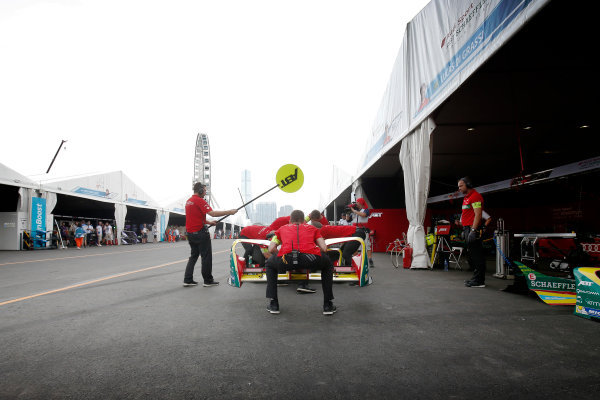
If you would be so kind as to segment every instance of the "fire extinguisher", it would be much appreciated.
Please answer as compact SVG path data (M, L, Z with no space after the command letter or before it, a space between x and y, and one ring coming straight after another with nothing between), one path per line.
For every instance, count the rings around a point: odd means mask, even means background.
M403 267L404 269L408 269L411 267L413 250L411 246L406 246L403 250Z

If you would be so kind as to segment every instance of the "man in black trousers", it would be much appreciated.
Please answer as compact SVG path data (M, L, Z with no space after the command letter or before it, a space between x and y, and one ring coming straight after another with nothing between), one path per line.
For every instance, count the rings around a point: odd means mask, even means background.
M206 192L206 186L199 182L193 185L194 194L186 201L186 223L187 239L191 249L191 255L186 266L183 287L197 286L199 283L193 280L194 267L200 255L202 258L202 266L201 270L203 278L203 287L217 286L220 283L215 281L212 275L212 249L210 236L208 230L208 225L215 225L215 222L206 220L206 215L217 217L236 214L237 210L215 211L210 206L204 199Z
M327 248L324 240L316 227L305 223L304 214L301 210L294 210L290 217L290 223L279 228L271 240L268 251L277 256L270 256L266 263L267 283L266 297L271 300L266 310L273 314L279 314L279 305L277 291L277 278L280 270L308 269L312 271L321 270L321 278L324 300L323 315L331 315L337 311L332 302L333 298L332 286L333 280L333 266L330 259L327 255ZM282 247L277 251L278 246Z

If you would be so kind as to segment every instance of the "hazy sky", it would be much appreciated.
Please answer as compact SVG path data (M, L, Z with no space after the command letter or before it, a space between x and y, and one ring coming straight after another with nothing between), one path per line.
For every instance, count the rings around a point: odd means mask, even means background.
M276 189L258 200L289 204L306 211L318 207L319 193L328 193L333 165L354 176L405 31L406 25L429 1L374 0L370 1L262 1L219 1L0 0L0 162L36 180L121 170L162 205L190 193L196 133L208 133L211 147L213 190L222 209L241 206L238 193L243 168L252 171L252 191L255 196L275 185L275 173L283 164L297 164L306 175L303 188L290 195ZM62 139L68 140L48 175L46 171Z

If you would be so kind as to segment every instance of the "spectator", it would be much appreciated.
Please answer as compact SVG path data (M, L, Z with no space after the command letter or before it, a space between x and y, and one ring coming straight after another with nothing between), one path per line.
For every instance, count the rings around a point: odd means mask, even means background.
M97 224L96 228L97 242L97 246L100 247L102 246L103 234L103 226L101 221L98 221Z
M340 221L339 219L338 225L340 225L344 226L349 225L348 221L346 219L346 215L347 214L343 213L341 215Z
M105 232L106 242L109 244L113 244L114 242L114 238L113 229L112 225L108 222L106 222L105 227Z
M148 230L146 226L146 224L143 224L141 229L142 241L143 244L147 243Z
M75 238L77 249L81 249L86 234L84 229L83 228L81 223L78 223L75 232Z

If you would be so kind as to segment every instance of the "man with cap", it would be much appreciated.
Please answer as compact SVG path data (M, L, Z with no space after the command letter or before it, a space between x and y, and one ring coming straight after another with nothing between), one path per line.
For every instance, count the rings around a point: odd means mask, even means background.
M458 180L458 189L464 196L462 206L461 223L463 227L463 232L467 248L469 265L473 270L473 277L464 283L468 287L481 288L485 287L485 257L482 243L481 230L483 223L483 197L473 187L472 181L468 177L464 177Z
M194 268L199 256L202 257L202 268L201 270L204 282L202 286L207 287L216 286L220 283L215 281L212 275L212 250L210 236L208 230L209 225L216 225L215 221L206 221L206 215L217 217L237 214L237 210L235 209L220 211L213 210L209 204L204 199L206 192L206 186L200 182L194 184L193 189L194 194L188 199L185 206L187 239L191 250L191 255L186 266L183 286L186 287L199 285L193 278Z

